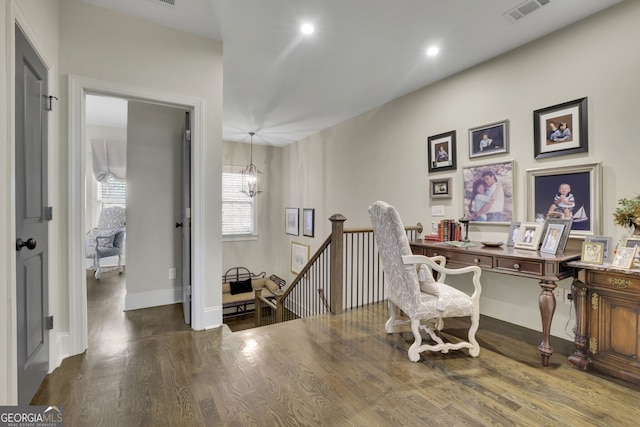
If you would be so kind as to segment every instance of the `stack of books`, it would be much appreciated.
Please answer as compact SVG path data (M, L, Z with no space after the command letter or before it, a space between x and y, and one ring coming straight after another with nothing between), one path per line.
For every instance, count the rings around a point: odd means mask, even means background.
M439 242L456 241L461 241L462 235L461 224L454 219L442 219L438 225L438 230L437 234L432 234L424 236L425 241L435 241Z

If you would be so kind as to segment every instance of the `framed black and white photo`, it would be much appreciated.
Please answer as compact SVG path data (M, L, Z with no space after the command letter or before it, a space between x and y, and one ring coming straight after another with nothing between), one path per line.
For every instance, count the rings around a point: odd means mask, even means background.
M428 171L433 172L449 170L456 170L456 130L428 137L427 150L427 155Z
M603 264L604 243L598 242L588 242L586 241L582 243L581 262L585 263L594 264Z
M315 209L305 208L303 210L303 236L314 237L314 223Z
M601 162L582 165L530 169L526 170L526 204L527 220L532 221L538 213L547 218L571 218L573 222L571 228L571 237L582 236L601 233L601 192L602 188L601 173Z
M469 129L469 157L472 158L497 154L508 152L508 119L502 121Z
M517 240L519 230L521 223L521 222L517 221L519 222L511 222L507 241L507 246L514 246L514 245Z
M298 236L299 234L299 208L285 208L285 230L286 234Z
M588 152L587 109L587 99L586 97L534 111L534 155L536 159L584 152Z
M514 186L513 181L514 172L513 167L513 160L502 162L463 168L463 214L473 222L509 224L513 217Z
M432 199L442 199L451 198L450 186L451 180L449 177L444 179L434 179L430 180L431 196Z
M542 223L530 222L523 222L520 226L518 233L517 239L514 245L515 248L533 250L537 251L539 247L543 229L544 225Z
M586 235L585 238L585 242L602 243L603 245L603 263L611 263L612 259L613 248L612 237L610 236Z

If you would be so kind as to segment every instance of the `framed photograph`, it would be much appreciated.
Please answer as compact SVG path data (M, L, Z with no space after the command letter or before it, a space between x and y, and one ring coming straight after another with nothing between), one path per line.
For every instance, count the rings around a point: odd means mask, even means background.
M632 248L634 247L638 248L635 253L633 265L636 267L640 267L640 236L634 236L636 235L627 237L622 241L621 245L628 248Z
M430 180L431 194L431 199L440 199L451 198L450 185L451 181L450 177L445 179L434 179Z
M299 208L285 208L285 230L286 234L298 236L299 234Z
M509 224L513 218L513 210L514 190L513 179L514 173L513 160L503 162L463 168L463 214L474 222Z
M542 223L530 222L523 222L520 226L518 233L517 239L514 245L515 248L524 249L534 250L538 250L541 238L544 225Z
M303 236L314 237L314 223L315 209L305 208L303 210Z
M508 119L503 121L494 123L487 125L469 129L469 157L472 158L497 154L508 152Z
M563 253L570 235L571 229L573 223L573 219L551 218L546 218L544 226L543 236L547 236L547 231L551 226L556 225L562 225L563 230L561 234L560 239L558 243L557 249L555 253ZM544 237L543 238L543 246L544 244Z
M630 268L633 264L638 249L636 246L632 247L625 247L619 246L613 259L612 264L613 267L624 268Z
M586 235L585 238L585 242L602 243L604 247L603 250L603 263L611 263L612 259L612 253L613 249L612 242L612 236L606 236Z
M599 242L586 242L586 241L582 243L581 262L585 263L594 264L602 264L603 262L604 244Z
M552 106L534 111L534 155L536 159L584 152L588 152L587 109L587 97Z
M558 251L562 236L565 228L565 224L559 223L548 223L544 228L546 227L542 240L540 251L543 252L555 255Z
M514 246L514 245L517 240L519 229L521 222L511 222L507 241L507 246Z
M429 172L433 172L456 169L456 130L428 137L427 149L428 169Z
M291 272L296 274L300 273L307 263L309 259L309 254L310 246L294 242L291 242Z
M530 169L526 169L526 204L527 220L532 221L536 216L536 212L547 218L569 218L573 219L570 236L574 237L601 233L601 194L602 188L601 173L601 162L586 164L585 165Z

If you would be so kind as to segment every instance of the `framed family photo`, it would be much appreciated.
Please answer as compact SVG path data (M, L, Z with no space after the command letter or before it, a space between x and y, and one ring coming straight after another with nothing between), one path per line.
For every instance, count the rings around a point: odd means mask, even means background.
M534 111L534 155L536 159L584 152L588 152L588 144L587 99L586 97Z
M434 179L430 180L430 186L431 190L430 194L432 199L440 199L451 198L450 186L451 182L450 177L445 179Z
M560 223L548 223L544 226L545 230L542 239L542 243L539 251L555 255L558 252L563 233L566 226L566 224Z
M612 262L612 253L613 249L612 242L612 237L608 236L586 235L585 238L585 242L599 243L603 243L603 262L608 263Z
M285 230L286 234L298 236L299 234L299 208L285 208Z
M547 218L572 219L571 232L570 237L582 236L601 233L601 192L602 188L601 173L601 162L584 165L529 169L526 170L526 204L527 220L532 221L538 213Z
M432 172L456 169L456 130L428 137L427 150L427 155L428 171Z
M314 225L315 209L305 208L303 210L303 236L314 237Z
M588 242L586 241L582 243L581 262L585 263L594 264L603 264L604 244L600 242Z
M511 222L509 230L507 242L507 246L514 246L514 245L517 240L518 235L521 222Z
M515 248L533 250L538 250L540 243L541 238L544 225L542 223L530 222L525 222L520 225L518 233L517 239L514 245Z
M562 230L559 237L558 244L554 253L563 253L570 235L571 229L573 223L573 219L569 218L568 219L558 218L546 218L544 225L543 238L543 246L546 239L547 239L548 233L550 229L554 229L558 230L561 228ZM555 234L552 238L556 238Z
M472 158L497 154L508 152L508 119L502 121L469 129L469 157Z
M612 262L612 266L615 267L628 269L632 267L634 262L635 257L637 252L638 247L624 247L620 246L617 250Z
M640 236L635 235L627 237L622 241L621 246L628 248L637 248L634 259L633 264L634 267L640 267Z
M291 272L296 274L300 273L307 263L309 259L309 254L310 246L294 242L291 242Z
M479 166L463 167L463 214L473 222L508 224L512 221L513 215L514 186L513 181L514 173L513 160Z

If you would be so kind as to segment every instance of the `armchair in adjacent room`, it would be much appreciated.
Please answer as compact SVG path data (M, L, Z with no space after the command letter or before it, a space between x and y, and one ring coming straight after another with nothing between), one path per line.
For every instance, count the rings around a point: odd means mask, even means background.
M95 278L100 279L101 274L106 271L110 271L116 269L121 273L123 271L122 258L126 234L126 212L125 208L118 206L109 206L103 208L100 213L97 226L87 232L86 241L86 259L93 259L93 264L92 269L95 270ZM103 258L118 256L118 263L117 267L106 267L100 264Z
M480 348L475 336L479 323L479 301L481 290L480 278L481 270L477 265L454 269L444 267L446 259L440 256L430 258L422 255L412 255L405 229L398 213L394 207L382 201L378 201L368 208L376 242L385 274L388 293L388 304L390 316L385 325L386 333L393 333L395 325L410 324L414 340L408 351L409 360L417 362L422 351L439 351L443 353L467 347L471 356L478 357ZM443 319L450 317L471 317L467 341L446 342L438 334L444 326ZM447 275L459 275L469 274L474 290L471 296L444 283ZM422 344L421 330L425 331L435 344ZM396 307L402 311L409 320L397 320ZM434 279L433 272L439 273L438 280Z

